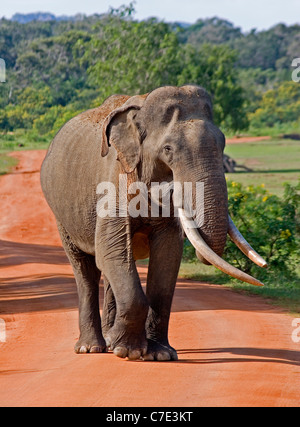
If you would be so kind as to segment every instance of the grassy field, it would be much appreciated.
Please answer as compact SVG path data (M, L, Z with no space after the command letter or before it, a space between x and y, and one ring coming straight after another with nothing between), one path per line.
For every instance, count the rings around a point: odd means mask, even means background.
M42 137L40 141L31 140L29 136L23 133L18 134L17 132L13 134L0 134L0 154L7 153L13 151L24 150L28 150L47 149L51 140Z
M0 153L0 175L5 175L3 174L9 173L13 166L14 166L17 164L17 160L12 157L5 155L7 154Z
M37 142L30 141L28 137L22 134L21 135L8 134L4 135L0 135L0 175L7 173L9 173L13 166L16 166L17 160L7 155L9 152L21 150L47 149L49 145L50 141L44 140Z
M271 193L279 195L283 194L283 183L288 182L292 184L296 184L300 175L300 141L296 141L281 139L274 139L265 141L227 145L225 149L225 153L234 159L239 165L243 165L253 170L251 172L238 169L238 173L226 174L227 178L234 181L239 182L247 186L252 185L256 186L263 184Z

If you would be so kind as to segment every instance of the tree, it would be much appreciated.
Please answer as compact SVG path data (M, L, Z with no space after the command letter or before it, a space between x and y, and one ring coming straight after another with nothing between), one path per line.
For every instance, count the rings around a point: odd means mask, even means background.
M180 45L178 36L169 25L153 19L143 22L136 22L131 19L131 15L120 16L112 15L108 20L100 22L97 36L93 36L85 55L87 62L93 62L88 71L91 85L99 87L101 94L97 102L114 93L125 93L133 95L148 92L159 86L166 85L181 85L189 83L198 84L206 88L212 95L214 103L216 123L236 130L246 128L248 123L243 110L244 101L242 88L238 85L235 75L234 65L236 61L236 53L226 46L222 45L218 46L204 45L200 48L196 48L190 45Z
M284 124L295 121L299 121L300 113L300 85L292 81L286 81L279 85L274 89L267 91L264 93L256 111L249 116L251 123L253 127L261 127L265 126L272 127L276 124Z
M54 105L65 105L76 97L76 90L82 88L87 80L86 69L80 61L83 54L85 45L90 39L90 35L81 31L68 31L62 35L48 38L35 40L28 45L24 53L20 54L16 62L15 71L18 78L18 85L25 88L29 85L40 87L45 84L51 88L51 92Z
M234 27L232 23L226 20L216 17L204 19L198 19L195 24L192 25L181 31L180 38L182 42L191 44L197 47L204 43L217 44L223 44L231 40L242 37L241 29L238 27Z
M31 86L29 86L19 93L16 101L16 105L10 104L3 110L0 119L0 125L3 129L11 131L20 128L30 129L35 119L46 112L53 102L50 91L50 88L46 86L39 90L38 90Z
M206 88L213 98L215 122L219 125L236 130L244 129L248 126L248 122L243 110L245 101L242 88L237 82L235 64L237 57L237 52L224 45L215 46L207 44L203 44L199 49L188 44L184 49L184 67L178 79L178 84L183 84L189 82L201 85Z
M134 20L134 7L130 4L103 16L95 16L78 21L56 22L30 22L26 24L20 24L16 22L0 21L0 47L3 46L1 34L10 46L10 66L7 71L7 84L0 87L1 125L6 130L13 130L19 127L34 129L44 134L52 131L59 123L58 116L68 117L76 112L97 106L107 97L115 93L125 93L131 95L149 92L157 87L165 85L180 85L192 83L204 86L213 97L216 123L226 128L241 129L247 125L243 112L244 104L242 90L235 77L236 52L232 51L228 46L220 45L215 46L204 44L198 47L180 43L180 33L172 25L153 19L140 22ZM214 18L209 25L234 33L233 25ZM47 102L42 102L40 97L47 89ZM37 99L31 102L35 95Z
M143 22L136 22L116 16L112 16L106 21L102 21L98 26L98 34L92 38L84 57L91 65L88 70L90 85L99 87L100 93L99 101L112 94L123 92L131 95L148 92L156 87L169 84L176 84L177 76L181 66L178 60L179 43L175 34L168 25L153 19Z

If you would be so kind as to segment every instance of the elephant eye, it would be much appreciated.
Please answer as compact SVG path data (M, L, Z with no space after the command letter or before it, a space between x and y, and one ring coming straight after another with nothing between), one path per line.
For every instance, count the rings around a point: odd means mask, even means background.
M172 147L170 145L166 145L165 147L164 145L164 152L167 154L171 152L172 151Z

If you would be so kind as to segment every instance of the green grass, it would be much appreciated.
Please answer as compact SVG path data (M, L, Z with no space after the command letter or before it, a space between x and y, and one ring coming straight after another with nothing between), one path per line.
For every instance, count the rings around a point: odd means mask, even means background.
M29 132L28 134L22 132L14 132L16 133L4 134L0 134L0 154L6 153L14 151L25 150L30 150L47 149L49 145L50 140L44 138L36 139L36 137L31 137Z
M197 262L182 262L179 273L179 277L186 279L199 281L201 282L214 284L225 285L235 291L245 293L250 295L253 294L263 297L267 302L281 307L295 315L300 315L300 267L293 278L287 279L284 275L274 278L266 283L264 287L258 287L250 285L232 278L222 273L213 266L207 266Z
M272 194L282 195L283 191L283 183L288 182L295 185L298 181L300 174L300 141L287 140L283 139L274 139L270 140L251 143L240 143L227 145L224 151L238 163L252 169L252 172L245 171L239 168L237 173L226 174L227 179L239 182L246 186L251 185L257 186L263 184Z
M13 167L18 163L17 159L7 155L9 153L15 151L26 150L30 150L47 149L50 141L44 140L37 141L33 139L31 139L29 135L23 132L19 133L17 132L13 134L0 134L0 176L10 172Z
M3 175L10 172L13 167L17 164L17 159L14 158L6 155L7 154L0 154L0 175Z

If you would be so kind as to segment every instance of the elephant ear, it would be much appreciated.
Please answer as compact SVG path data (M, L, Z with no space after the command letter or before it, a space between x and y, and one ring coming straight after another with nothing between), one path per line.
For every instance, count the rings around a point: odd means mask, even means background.
M141 136L135 120L138 110L140 110L141 106L130 103L122 106L109 114L104 121L102 129L102 142L101 153L102 157L106 156L109 150L109 146L113 145L117 151L119 159L126 173L131 173L136 167L140 159L141 151Z

